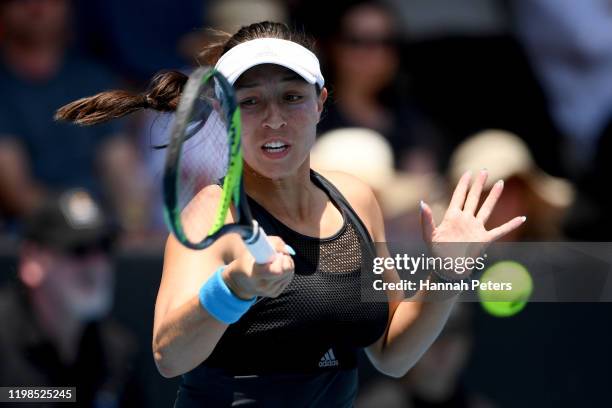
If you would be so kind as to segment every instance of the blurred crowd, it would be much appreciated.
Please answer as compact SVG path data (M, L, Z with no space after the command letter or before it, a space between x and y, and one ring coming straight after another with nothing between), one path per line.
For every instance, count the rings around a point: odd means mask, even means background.
M96 236L81 249L72 243L47 251L46 245L60 242L31 238L28 227L47 205L68 193L86 195L113 224L113 241L122 250L145 249L160 253L167 231L162 217L161 180L165 152L151 147L166 143L171 115L140 112L127 119L88 128L53 121L54 111L68 102L112 88L143 92L153 74L171 68L187 72L197 65L199 51L210 38L204 26L232 32L241 26L260 20L283 21L314 35L330 95L319 129L320 136L312 155L313 167L344 170L364 179L375 190L386 218L388 241L419 240L418 201L423 199L440 213L462 171L488 169L490 176L487 188L504 178L505 192L489 222L494 226L517 215L527 215L528 223L506 239L513 241L575 240L610 241L612 196L604 177L611 173L612 129L612 5L609 0L382 0L378 1L232 0L135 1L107 0L0 0L0 237L0 245L23 241L19 254L19 297L14 305L30 302L26 313L35 313L43 302L63 304L54 314L45 313L37 333L65 315L66 333L49 333L58 352L51 364L71 366L75 377L88 361L75 353L77 343L105 347L105 326L90 327L77 322L99 320L105 316L104 290L113 282L104 257L110 253L105 236ZM382 389L396 389L394 406L460 407L492 406L463 389L457 379L465 360L451 358L469 353L469 310L460 310L447 331L413 373L397 383L376 383L365 390L359 406L370 406ZM123 385L129 381L130 341L117 346L125 360L109 368L110 394L123 395ZM81 288L63 291L47 277L50 272L67 281L82 268L89 271ZM57 299L82 299L91 295L79 308L90 313L84 317ZM52 216L72 217L70 209L56 209ZM448 379L431 374L440 370L450 372ZM87 380L101 388L99 379Z
M529 186L541 200L521 200L499 217L512 216L527 205L530 216L552 203L557 213L553 220L532 223L528 238L546 240L559 236L580 240L606 240L611 219L605 210L612 199L604 187L612 124L612 81L607 80L612 66L610 8L606 0L580 2L547 0L379 1L338 1L333 6L321 1L277 1L271 0L183 1L179 7L163 1L145 2L44 0L3 0L0 4L0 168L0 231L4 237L19 237L23 219L46 195L71 187L87 188L113 215L121 227L121 245L148 247L162 242L166 231L162 216L160 190L164 151L151 148L167 140L170 116L143 112L124 120L86 128L53 121L54 110L70 101L112 88L143 92L153 74L164 69L190 70L197 64L199 51L209 38L204 26L232 32L244 24L265 19L283 21L303 29L315 37L331 96L319 127L319 134L343 128L366 128L380 134L391 149L393 170L414 179L411 185L388 183L383 189L402 189L414 207L413 197L442 201L458 170L491 166L510 183L505 201ZM487 130L489 136L503 133L510 150L499 148L495 140L473 144L457 165L452 159L472 137ZM544 191L533 180L544 175L554 179ZM348 136L344 153L350 156L353 146ZM526 158L519 164L514 147Z

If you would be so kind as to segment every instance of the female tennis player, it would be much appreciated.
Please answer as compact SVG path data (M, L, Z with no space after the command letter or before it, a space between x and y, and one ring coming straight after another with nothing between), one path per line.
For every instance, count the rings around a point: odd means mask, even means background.
M257 406L274 407L351 407L357 391L356 353L363 348L374 366L383 373L397 378L405 374L425 352L441 330L457 297L435 302L403 302L397 292L383 293L384 301L361 301L376 298L371 285L362 285L361 267L375 249L372 242L385 242L382 216L371 189L354 178L342 173L317 173L310 169L309 154L327 95L318 61L305 37L282 24L263 22L241 28L236 34L205 50L208 61L234 85L242 117L244 164L243 179L252 215L268 233L278 255L268 264L256 264L238 235L225 235L205 250L189 250L170 235L166 246L163 274L156 304L152 351L160 373L166 377L183 376L175 407ZM479 200L487 175L483 170L472 181L468 172L459 180L442 223L435 225L430 207L422 203L423 238L429 245L440 242L490 242L517 228L525 219L520 216L490 231L483 227L503 189L503 182L498 182L479 209ZM145 96L111 91L60 112L63 117L85 123L93 123L144 108L174 110L187 77L176 72L158 76ZM384 281L393 282L400 278L393 268L383 273ZM388 251L379 249L375 256L388 256ZM213 188L204 194L219 194Z

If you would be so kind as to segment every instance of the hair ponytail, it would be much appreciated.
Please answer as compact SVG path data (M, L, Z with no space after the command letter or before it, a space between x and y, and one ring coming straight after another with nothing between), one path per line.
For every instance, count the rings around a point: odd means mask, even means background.
M188 78L185 74L177 71L169 71L156 75L152 80L147 91L140 94L119 90L107 91L72 102L58 109L54 116L55 120L67 121L84 126L101 123L124 116L143 109L152 109L164 112L170 112L175 110L178 104L182 90Z

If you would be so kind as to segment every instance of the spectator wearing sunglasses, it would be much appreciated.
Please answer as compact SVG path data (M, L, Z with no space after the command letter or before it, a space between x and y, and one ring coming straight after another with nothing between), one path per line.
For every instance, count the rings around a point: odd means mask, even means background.
M108 217L87 191L77 189L64 192L47 200L26 219L24 237L20 247L17 265L18 278L16 284L7 286L0 291L0 318L3 322L3 328L0 332L0 384L15 386L76 386L77 401L83 406L143 406L140 389L131 368L136 351L135 342L127 331L106 318L112 306L114 286L114 274L111 263L110 252L115 233Z
M337 32L331 36L326 48L327 76L332 78L330 82L334 84L330 93L331 100L328 104L318 128L319 134L338 128L357 127L372 129L384 135L391 144L395 155L394 159L396 168L423 173L429 173L437 168L437 143L440 132L424 114L407 98L401 74L400 59L400 44L394 15L382 4L374 2L360 2L347 8L340 17Z

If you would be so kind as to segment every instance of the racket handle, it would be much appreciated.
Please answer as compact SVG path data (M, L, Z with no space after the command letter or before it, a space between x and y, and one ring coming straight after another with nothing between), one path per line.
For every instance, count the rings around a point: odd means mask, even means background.
M245 245L254 258L256 263L260 264L264 264L272 261L276 254L276 252L271 245L265 232L254 219L253 221L253 235L247 240L245 240Z

